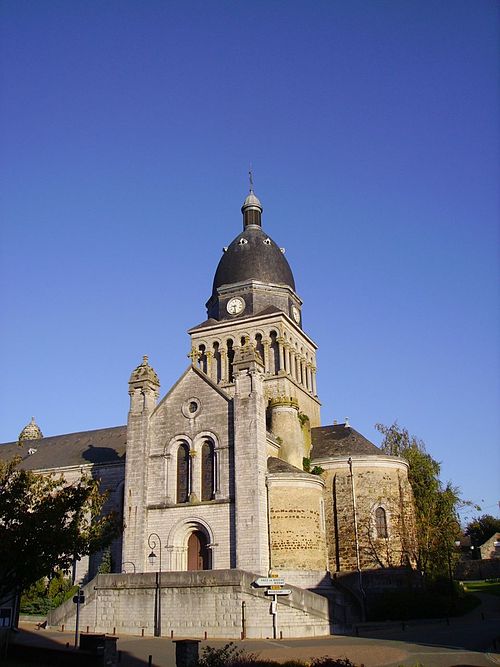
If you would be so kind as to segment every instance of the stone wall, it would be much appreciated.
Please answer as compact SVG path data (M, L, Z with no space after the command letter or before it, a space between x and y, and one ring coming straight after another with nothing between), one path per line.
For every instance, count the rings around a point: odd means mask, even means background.
M240 638L243 630L242 607L244 602L246 636L250 638L273 638L273 617L271 613L271 599L263 589L253 587L257 575L237 570L161 573L161 636L204 638L206 632L208 638ZM156 579L154 574L100 575L84 588L86 599L80 610L80 627L81 631L117 633L153 635ZM290 597L278 596L277 636L291 637L330 635L330 624L327 600L319 595L286 585L292 590ZM55 628L64 624L66 629L73 629L75 624L75 604L70 600L48 614L48 623Z
M268 475L270 527L271 557L271 569L290 570L309 570L326 572L327 567L324 514L323 509L323 480L304 473L276 473Z
M364 455L351 457L352 474L348 457L337 457L327 460L315 460L315 464L321 465L324 469L325 489L325 509L327 533L334 538L328 540L328 559L330 572L355 571L358 563L357 542L359 550L359 562L361 569L381 567L395 567L413 563L415 536L412 493L407 474L408 467L405 461L396 457ZM386 517L387 537L378 537L374 512L379 507L383 508Z

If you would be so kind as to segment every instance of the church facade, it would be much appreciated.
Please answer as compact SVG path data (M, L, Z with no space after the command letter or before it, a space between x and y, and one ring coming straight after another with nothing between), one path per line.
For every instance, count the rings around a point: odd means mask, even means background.
M228 591L227 622L222 622L214 636L269 636L276 633L276 602L286 615L288 637L332 631L332 607L363 605L363 572L411 566L414 543L413 503L406 461L386 455L347 423L321 426L315 344L302 327L302 302L283 251L262 228L262 204L251 190L242 205L243 229L225 249L214 276L212 294L207 302L207 319L190 330L190 367L162 398L159 379L146 356L129 377L130 407L126 426L42 439L32 423L21 437L30 454L25 453L22 465L41 472L62 471L70 480L87 468L111 490L111 501L124 513L122 539L114 545L115 570L126 574L104 576L109 620L89 610L92 628L107 629L110 622L117 628L138 629L128 625L132 608L140 615L151 605L146 590L171 605L169 621L158 621L155 610L155 632L173 630L175 623L171 615L185 618L187 626L175 626L176 633L190 627L192 636L199 636L208 614L213 616L213 598L224 599ZM290 595L277 598L270 612L269 598L252 584L255 578L279 575L292 587ZM254 629L241 628L241 603L254 604ZM70 606L53 616L68 623L72 613ZM355 574L354 585L342 587L341 578ZM0 456L7 456L14 445L0 447ZM80 576L95 564L81 564Z

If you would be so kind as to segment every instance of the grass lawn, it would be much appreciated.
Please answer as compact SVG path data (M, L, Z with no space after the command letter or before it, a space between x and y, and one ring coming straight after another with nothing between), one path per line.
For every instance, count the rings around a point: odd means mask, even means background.
M465 591L470 592L475 592L486 593L498 596L500 596L500 581L489 581L484 580L480 581L471 581L463 582L463 586Z

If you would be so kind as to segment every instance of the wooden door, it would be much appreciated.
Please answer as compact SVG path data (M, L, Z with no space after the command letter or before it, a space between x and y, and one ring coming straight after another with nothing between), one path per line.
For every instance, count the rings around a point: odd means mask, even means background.
M194 531L190 536L188 540L188 570L190 571L205 570L210 569L210 552L207 546L207 537L200 531Z

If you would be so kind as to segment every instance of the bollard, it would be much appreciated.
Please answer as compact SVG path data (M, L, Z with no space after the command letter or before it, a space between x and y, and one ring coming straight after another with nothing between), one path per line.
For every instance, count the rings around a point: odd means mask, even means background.
M65 625L63 623L61 626L61 632L64 632Z
M141 637L144 637L144 628L142 628L141 631Z
M172 640L174 636L174 632L172 629L170 634L171 638Z
M148 667L152 667L152 655L149 655L148 658Z
M204 639L207 640L207 631L205 631L204 634Z
M122 653L120 649L118 652L118 663L120 663L122 658Z
M87 624L86 628L86 632L89 633L89 627Z
M282 641L283 637L283 633L284 632L280 631L280 638Z
M116 635L116 627L113 627L113 634L112 632L113 636Z
M66 648L69 648L69 642L66 643Z

